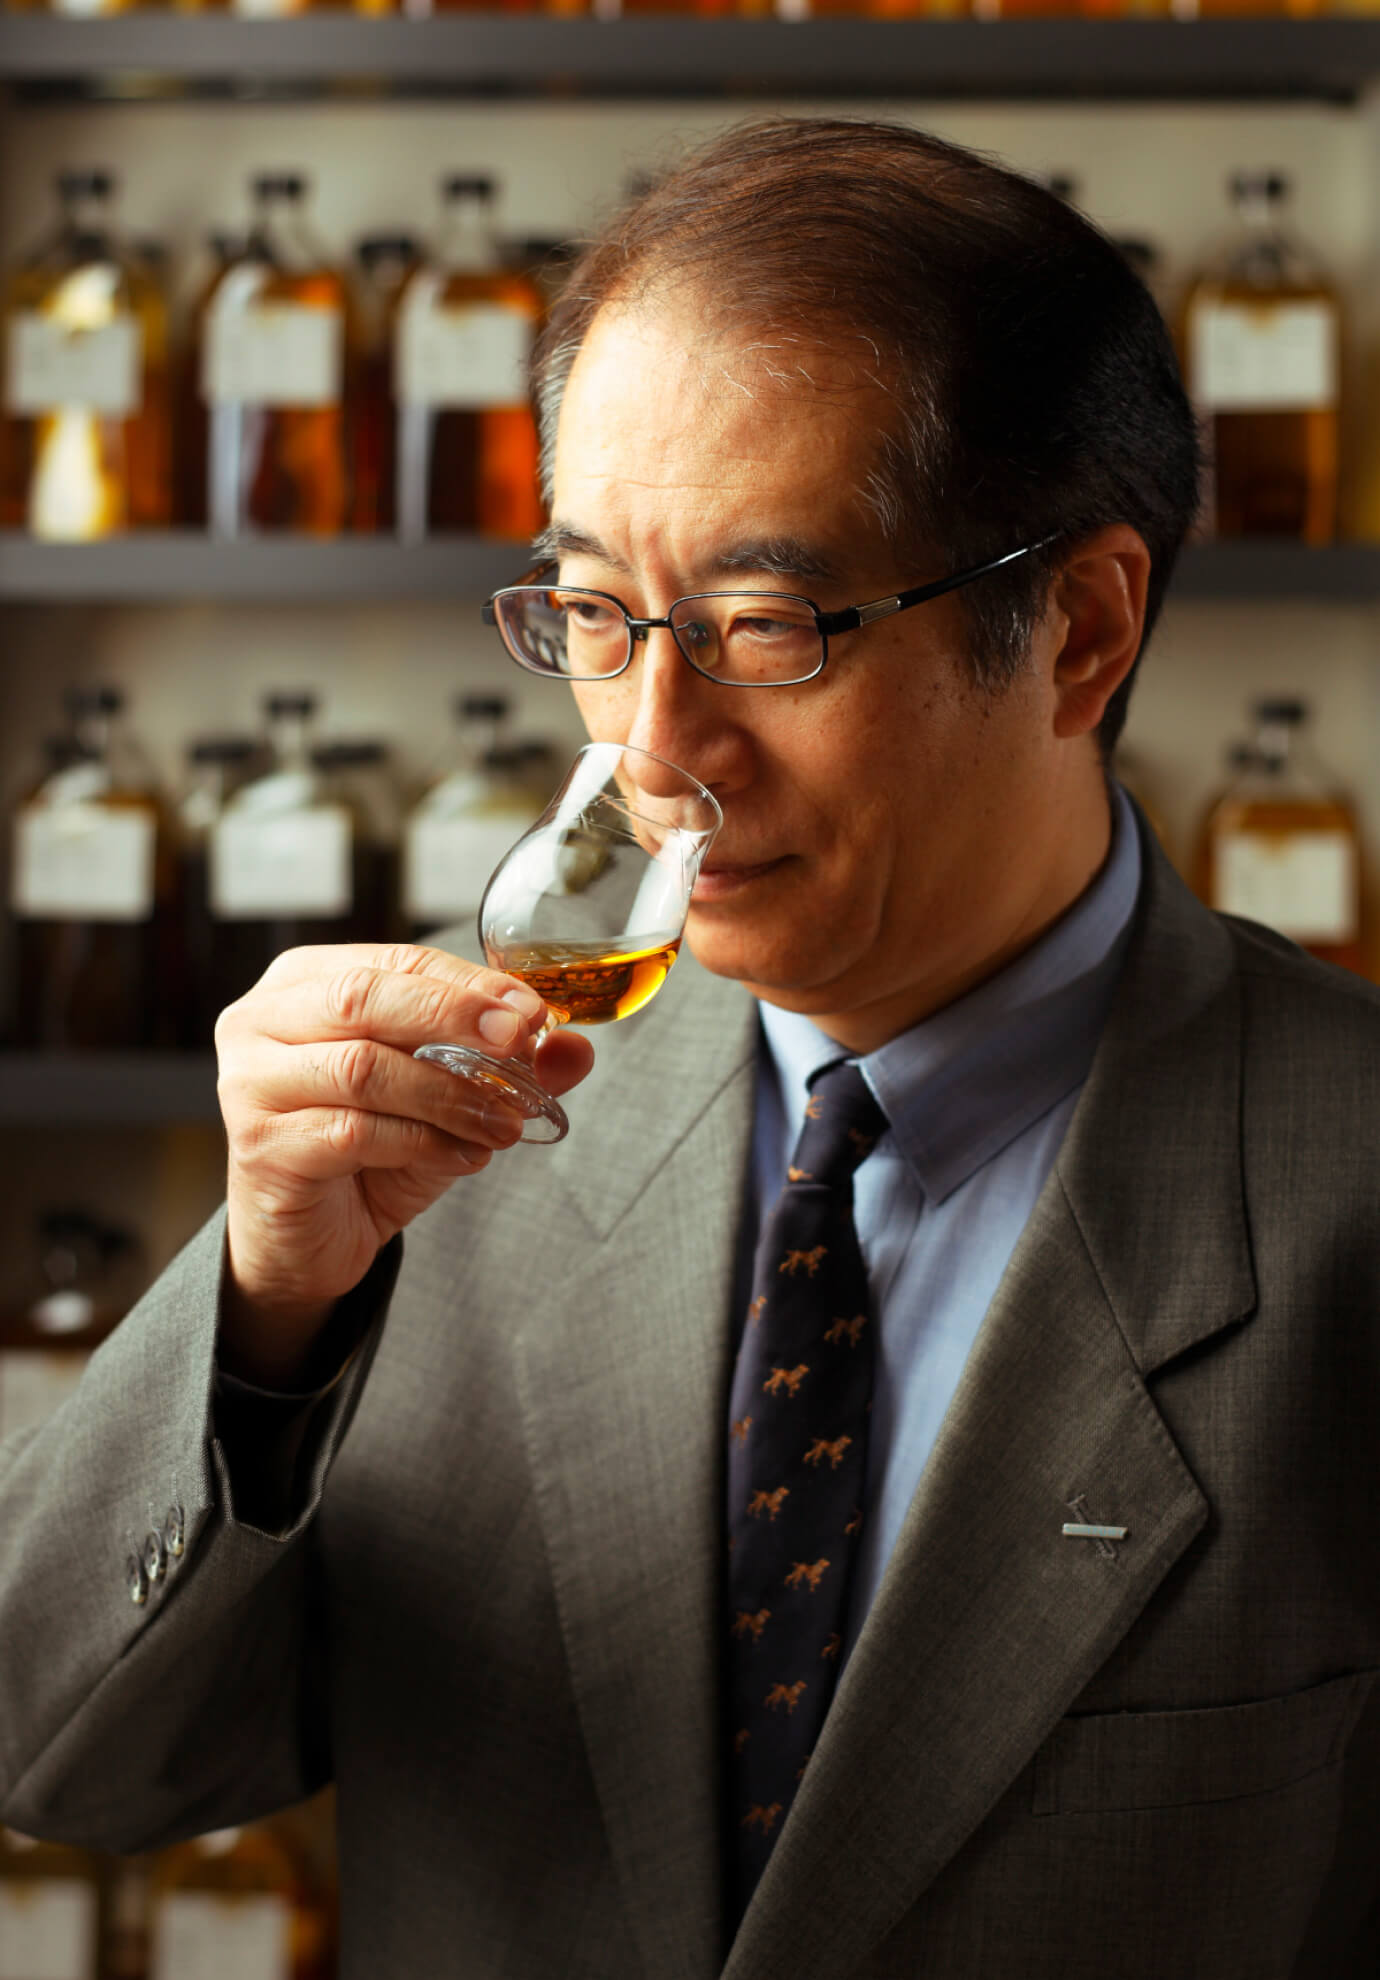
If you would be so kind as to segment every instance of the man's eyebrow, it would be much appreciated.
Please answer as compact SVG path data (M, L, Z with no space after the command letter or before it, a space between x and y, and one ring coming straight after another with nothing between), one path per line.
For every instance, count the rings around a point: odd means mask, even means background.
M630 566L590 533L576 526L554 521L536 536L533 543L533 552L539 561L556 561L563 555L587 555L610 567L630 574Z
M773 536L738 540L714 552L703 564L704 581L716 574L763 574L784 578L834 582L840 575L835 561L821 549L793 537ZM534 553L540 558L553 561L564 554L587 555L615 569L629 573L630 566L585 529L555 521L534 540Z
M716 554L713 563L714 570L735 573L763 573L779 577L818 580L835 580L839 574L837 565L823 550L793 538L775 536L743 540L725 548Z

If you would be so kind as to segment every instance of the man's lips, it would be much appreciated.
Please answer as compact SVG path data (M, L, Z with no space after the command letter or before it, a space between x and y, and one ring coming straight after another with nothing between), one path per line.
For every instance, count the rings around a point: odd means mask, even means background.
M692 903L708 904L725 898L785 864L788 855L762 861L712 861L702 868L692 894Z

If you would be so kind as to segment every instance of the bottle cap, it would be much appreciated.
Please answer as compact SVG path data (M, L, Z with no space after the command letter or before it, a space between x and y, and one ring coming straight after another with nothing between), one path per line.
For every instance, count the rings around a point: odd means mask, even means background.
M1229 178L1228 185L1232 199L1238 201L1251 198L1262 198L1273 201L1285 198L1291 190L1291 182L1288 175L1277 168L1252 168L1235 171Z
M451 201L470 197L486 201L492 200L496 192L496 182L491 175L476 173L447 173L441 179L441 193L444 200Z
M381 263L389 261L415 261L420 254L415 237L405 233L363 235L355 244L354 253L360 265L369 273Z
M265 712L270 718L289 716L307 717L315 714L319 704L318 697L313 691L277 691L265 696L262 704Z
M252 737L237 734L211 735L193 739L187 747L187 758L194 764L228 764L243 763L253 757L259 748L258 741Z
M1264 698L1254 702L1252 706L1253 715L1258 722L1288 725L1297 725L1307 720L1310 712L1308 703L1299 698Z
M307 189L307 177L299 172L278 171L256 173L251 180L251 189L255 200L283 199L293 201L303 198Z
M508 696L501 694L479 694L472 693L459 695L454 702L454 713L461 721L502 720L510 713L511 703Z
M1077 176L1067 170L1057 170L1043 175L1043 184L1050 193L1067 204L1076 202L1082 184Z
M318 768L326 770L375 766L387 761L388 749L384 742L371 738L335 739L317 746L312 752L312 762Z
M63 699L67 713L74 719L95 715L112 715L120 712L126 703L123 691L111 685L68 688Z
M56 175L56 185L60 198L64 200L86 197L106 198L113 194L115 183L115 175L107 168L65 168Z

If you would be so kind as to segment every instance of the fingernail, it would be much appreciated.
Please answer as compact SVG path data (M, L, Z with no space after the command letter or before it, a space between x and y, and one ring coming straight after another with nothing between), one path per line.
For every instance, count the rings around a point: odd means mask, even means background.
M484 1126L490 1137L506 1145L510 1145L521 1137L523 1126L522 1118L511 1109L499 1106L490 1106L485 1109Z
M544 1008L544 1002L537 992L526 986L519 986L502 994L502 1001L520 1012L526 1018L530 1020L539 1016Z
M477 1029L488 1042L497 1045L511 1044L521 1027L521 1020L514 1010L488 1009L479 1017Z

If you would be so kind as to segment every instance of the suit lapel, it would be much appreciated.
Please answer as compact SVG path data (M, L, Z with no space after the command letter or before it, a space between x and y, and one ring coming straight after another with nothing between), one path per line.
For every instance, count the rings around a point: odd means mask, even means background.
M734 1260L750 1146L756 1035L755 1007L741 991L692 970L677 974L657 1004L623 1035L600 1040L600 1070L572 1101L573 1131L554 1165L591 1231L591 1242L556 1299L514 1344L526 1436L583 1732L627 1909L649 1974L660 1980L710 1980L721 1965L718 1778L718 1618L720 1602L722 1461Z
M1138 928L1111 1016L1065 1143L982 1327L786 1827L734 1945L724 1980L830 1980L859 1966L961 1847L1094 1675L1206 1521L1210 1507L1179 1455L1143 1379L1168 1359L1250 1313L1255 1296L1241 1195L1239 1019L1229 937L1188 895L1151 843ZM1130 1529L1110 1554L1059 1529L1078 1518Z

